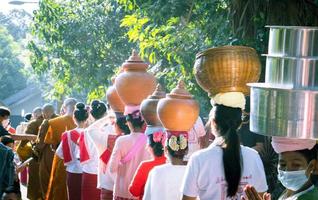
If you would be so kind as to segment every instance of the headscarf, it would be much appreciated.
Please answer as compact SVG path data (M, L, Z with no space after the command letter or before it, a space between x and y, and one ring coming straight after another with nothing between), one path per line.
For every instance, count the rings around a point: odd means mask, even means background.
M316 140L306 139L285 138L283 137L272 137L272 143L271 141L272 146L276 153L280 153L284 152L301 150L306 149L310 150L311 149L316 145Z

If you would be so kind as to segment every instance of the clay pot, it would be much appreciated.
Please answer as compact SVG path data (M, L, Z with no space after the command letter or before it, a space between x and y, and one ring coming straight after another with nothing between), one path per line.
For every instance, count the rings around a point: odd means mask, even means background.
M160 85L158 84L156 89L152 95L151 95L146 99L142 101L141 106L141 113L145 121L148 126L161 126L161 123L157 115L157 105L160 99L164 98L166 94L165 93L162 89Z
M261 70L261 66L259 58L256 52L253 48L242 46L223 46L225 47L211 48L199 53L196 55L196 59L194 67L194 71L196 79L199 85L211 96L213 96L218 93L231 92L241 92L248 96L251 89L245 84L258 81L260 76Z
M160 99L158 105L157 110L159 118L162 124L167 130L172 131L188 131L192 128L196 121L198 117L199 113L199 106L196 100L194 100L192 95L186 90L185 91L185 86L183 81L179 81L177 87L171 91L171 93L166 95L166 98Z
M109 104L114 112L124 112L124 108L125 106L121 99L120 98L118 94L114 85L113 85L109 87L106 92L106 99ZM112 79L112 83L114 84L115 80L114 76Z
M153 93L156 87L156 80L154 76L146 71L148 64L141 60L141 59L135 50L132 54L127 61L123 63L122 67L124 71L118 75L115 81L115 86L118 93L125 105L140 105L143 99L147 98L151 94Z

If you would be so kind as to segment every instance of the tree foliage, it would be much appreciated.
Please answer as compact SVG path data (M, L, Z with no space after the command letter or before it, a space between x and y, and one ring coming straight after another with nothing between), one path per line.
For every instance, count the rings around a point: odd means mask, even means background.
M90 93L90 97L100 97L116 68L127 58L132 47L138 47L143 58L150 62L152 71L167 90L171 90L176 84L176 77L185 79L188 88L200 102L202 114L206 116L210 106L207 95L196 83L193 73L193 67L196 53L209 48L224 45L244 45L254 47L260 53L266 53L268 36L268 30L264 25L314 25L318 22L317 2L309 0L256 1L250 0L214 0L210 1L194 0L88 0L59 2L52 0L43 0L40 4L40 10L36 13L33 28L33 34L39 38L30 43L30 48L33 53L32 66L38 74L49 72L53 89L53 96L60 98L64 95L80 93L85 94ZM281 15L279 9L273 8L287 9L287 15ZM265 67L265 59L261 58ZM264 78L264 69L262 74Z
M33 28L33 33L38 39L30 42L29 47L32 52L31 62L34 69L39 75L49 71L51 86L51 96L59 99L66 95L72 95L79 94L81 96L93 98L97 96L103 96L105 88L109 83L109 79L115 72L117 67L128 57L133 45L129 43L125 36L125 29L120 28L120 19L125 15L116 5L106 1L91 0L81 1L67 1L62 3L58 3L53 0L44 0L40 2L40 9L35 13Z
M26 79L22 73L21 70L23 63L19 60L18 56L20 51L20 47L14 40L14 39L6 28L0 25L0 67L1 71L0 76L0 101L8 97L22 89L26 86Z

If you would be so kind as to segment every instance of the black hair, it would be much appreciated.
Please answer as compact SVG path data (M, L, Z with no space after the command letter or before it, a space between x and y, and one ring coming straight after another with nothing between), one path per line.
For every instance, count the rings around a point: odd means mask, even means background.
M130 133L129 127L126 125L127 120L126 122L126 117L117 117L116 119L116 123L118 127L122 130L125 135L129 135Z
M14 138L13 140L10 136L4 135L6 136L2 136L1 139L1 143L4 145L11 144L9 143L14 143Z
M3 117L7 117L11 115L9 114L11 114L9 109L5 107L0 107L0 116Z
M169 155L173 157L174 158L181 159L182 161L184 157L188 152L188 143L187 146L185 149L180 149L180 147L178 151L176 151L172 150L170 146L167 143L167 148ZM180 144L180 138L178 135L177 139L177 143ZM169 142L169 139L168 140Z
M239 108L235 108L229 107L222 105L217 104L213 106L215 107L214 120L219 134L224 138L224 142L225 146L222 147L223 153L223 163L224 167L225 179L228 185L227 192L227 197L233 197L237 192L241 177L242 173L242 163L240 149L240 144L239 137L237 133L237 130L240 126L242 122L242 110Z
M4 193L8 194L13 193L17 195L18 199L21 199L21 192L19 188L14 186L8 186L10 187L6 187L3 192Z
M164 148L161 142L154 142L153 138L153 134L149 134L151 135L148 135L149 140L150 144L149 144L150 146L153 150L155 156L158 157L162 156L164 153Z
M297 152L301 154L306 158L307 162L308 163L313 160L318 158L317 157L318 144L316 144L313 148L309 150L309 149L298 150L294 152Z
M89 116L89 114L84 103L77 103L75 107L74 113L73 113L75 118L78 122L82 122L87 120Z
M26 122L30 121L32 117L32 113L28 113L24 115L24 118Z
M103 117L107 111L107 108L105 103L101 101L97 100L93 100L91 104L91 110L90 112L93 117L97 120Z
M132 113L127 115L126 118L127 121L131 122L134 128L142 128L144 124L144 121L139 110L136 111L135 111Z

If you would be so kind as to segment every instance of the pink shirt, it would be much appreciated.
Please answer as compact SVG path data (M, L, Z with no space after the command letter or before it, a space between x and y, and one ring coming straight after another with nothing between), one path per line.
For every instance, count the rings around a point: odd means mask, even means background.
M139 165L143 161L152 158L146 149L146 142L142 148L140 148L133 158L125 164L120 164L120 160L124 158L126 154L130 151L139 137L141 133L131 133L130 135L122 136L117 139L109 162L110 166L110 171L113 173L117 173L115 182L114 191L114 196L124 198L139 199L132 196L129 191L128 188Z

